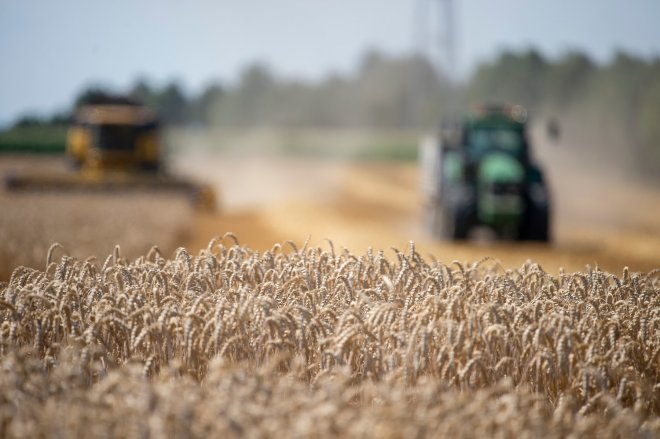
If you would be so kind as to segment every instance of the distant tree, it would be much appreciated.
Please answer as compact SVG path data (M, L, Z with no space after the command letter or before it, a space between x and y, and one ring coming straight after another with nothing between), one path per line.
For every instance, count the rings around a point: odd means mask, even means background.
M274 84L275 80L267 66L260 64L253 64L244 70L241 76L239 88L244 92L256 95L264 94Z
M104 100L110 97L112 94L107 88L97 85L93 85L84 89L78 94L74 100L74 108L84 105Z
M139 101L155 109L158 104L158 94L146 78L138 78L134 83L130 89L128 94Z
M205 126L209 126L215 121L214 112L214 107L221 105L222 100L225 95L225 90L219 83L212 83L205 88L190 104L190 117L191 121Z
M372 51L366 54L360 64L359 75L356 79L355 100L354 105L361 109L358 122L380 127L401 128L427 125L436 119L441 109L448 107L447 96L448 83L425 58L417 56L397 57L389 57L378 52Z
M47 123L44 118L34 114L30 114L19 117L12 127L14 128L30 128L42 126Z
M467 92L470 101L483 101L516 102L532 108L536 107L542 103L545 82L549 67L547 60L536 50L531 49L526 52L518 53L507 51L503 53L493 63L480 65L469 83Z
M19 117L11 127L20 129L41 127L56 126L67 125L71 122L72 116L69 111L62 111L55 113L51 116L42 116L34 114L30 114Z
M579 99L584 98L584 95L587 90L589 82L593 80L593 74L595 73L596 67L592 61L588 56L580 52L574 51L566 54L556 62L551 65L547 75L545 88L544 92L546 104L558 109L562 109L574 103Z
M660 180L660 173L657 171L660 164L660 62L656 62L650 69L652 79L646 88L646 92L642 96L639 106L638 118L636 122L636 129L639 133L639 138L641 153L638 159L638 164L645 171L647 175L654 176L656 180Z
M69 125L72 121L73 116L71 111L61 111L53 114L49 119L47 123L50 125Z
M240 81L238 87L231 100L230 117L231 123L242 125L261 125L269 123L269 115L271 115L273 110L272 102L270 100L273 87L276 81L266 66L262 64L253 64L245 69L241 75Z
M179 85L177 82L173 81L164 87L158 95L156 99L158 112L165 123L179 125L186 122L187 104L186 98Z

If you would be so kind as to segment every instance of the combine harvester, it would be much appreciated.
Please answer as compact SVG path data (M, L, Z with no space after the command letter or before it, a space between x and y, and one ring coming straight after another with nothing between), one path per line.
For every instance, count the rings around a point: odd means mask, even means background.
M196 210L215 211L216 203L215 193L210 186L198 184L167 173L164 169L162 146L159 137L159 124L156 115L145 106L130 98L103 96L79 107L67 136L66 152L73 169L70 173L26 173L8 176L5 180L5 186L9 191L104 192L131 192L148 191L162 193L180 193L188 198Z
M478 227L486 227L493 231L498 238L515 240L548 242L550 238L550 220L551 206L549 192L542 170L532 159L530 146L527 135L527 111L520 105L505 106L481 105L476 107L459 122L443 126L439 137L430 137L422 141L420 154L422 169L423 192L427 227L433 237L449 240L463 240L469 238L472 231Z

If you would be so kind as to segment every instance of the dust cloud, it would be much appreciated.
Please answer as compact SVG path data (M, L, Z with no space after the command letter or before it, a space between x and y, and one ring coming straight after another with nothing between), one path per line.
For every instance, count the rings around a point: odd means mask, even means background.
M231 232L236 233L242 243L262 251L289 239L300 245L308 239L314 245L323 245L327 237L337 248L344 247L356 252L394 247L403 250L414 240L421 251L443 261L475 261L487 256L495 257L508 267L516 267L530 258L554 273L562 267L568 270L583 270L588 265L619 272L625 265L636 270L650 270L660 265L657 257L660 246L660 192L657 187L629 178L614 167L599 166L577 159L566 138L558 144L551 144L538 136L537 130L533 133L538 157L547 173L553 197L553 241L551 245L509 243L492 241L457 244L435 241L426 234L422 226L422 205L418 167L412 162L366 161L292 157L269 154L201 154L178 157L175 162L176 171L213 183L221 195L221 211L215 215L198 215L188 246L194 251L206 245L212 237Z

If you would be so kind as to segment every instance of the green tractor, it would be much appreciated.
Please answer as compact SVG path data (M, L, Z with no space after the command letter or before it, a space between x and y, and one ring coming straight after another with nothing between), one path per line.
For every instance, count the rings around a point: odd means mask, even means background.
M519 105L507 106L477 106L459 123L443 128L440 140L431 143L432 150L422 151L423 164L426 170L427 191L426 202L427 220L433 237L451 240L463 240L469 237L473 229L482 226L490 228L499 238L526 241L548 242L550 238L550 216L551 210L549 192L542 170L532 160L526 131L527 121L527 111Z

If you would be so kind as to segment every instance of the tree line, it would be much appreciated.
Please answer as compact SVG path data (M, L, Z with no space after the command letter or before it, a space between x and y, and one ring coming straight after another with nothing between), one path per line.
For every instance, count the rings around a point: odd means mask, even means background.
M466 81L452 86L442 72L422 56L412 55L391 56L374 51L365 54L352 74L334 74L316 82L276 76L265 64L256 63L246 67L235 84L212 83L197 94L188 94L176 80L159 87L144 79L137 80L130 89L123 92L141 100L156 110L167 125L251 128L256 127L294 127L428 129L438 123L443 116L464 109L470 103L480 101L521 103L538 116L551 115L559 120L566 131L573 133L573 141L590 146L594 145L608 153L617 153L632 166L655 174L660 161L660 58L647 59L620 52L607 64L597 64L585 53L574 51L550 60L537 50L505 51L491 61L479 65ZM96 85L80 92L69 111L56 114L49 118L23 117L16 122L17 126L67 123L75 107L96 95L113 91Z

